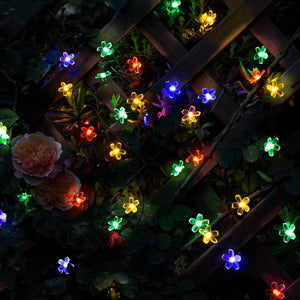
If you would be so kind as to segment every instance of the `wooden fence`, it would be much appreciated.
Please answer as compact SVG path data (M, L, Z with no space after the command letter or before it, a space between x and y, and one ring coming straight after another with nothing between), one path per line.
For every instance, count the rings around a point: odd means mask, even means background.
M278 56L287 43L289 41L267 17L261 16L263 12L273 1L269 0L223 0L231 12L224 18L189 51L185 47L154 15L152 11L161 0L131 0L128 5L111 20L99 33L98 38L116 44L136 26L144 36L167 61L172 66L171 70L167 73L146 92L145 98L151 101L160 93L167 80L179 82L179 89L189 84L196 93L200 94L203 87L215 88L217 95L221 95L217 100L212 109L221 121L227 126L237 110L236 105L223 89L205 70L206 65L241 33L245 30L249 30L267 49L274 57ZM280 188L275 188L245 216L240 221L232 214L220 221L221 237L217 244L213 245L186 269L182 276L192 278L199 285L205 280L224 262L216 257L221 257L224 249L232 248L236 252L243 246L245 256L268 286L273 280L285 283L287 287L285 294L287 299L295 299L300 293L300 281L291 278L254 238L258 231L270 222L293 196ZM96 82L95 75L101 71L98 63L101 55L87 45L79 51L75 53L76 65L65 68L44 84L44 88L55 93L54 103L61 97L57 91L61 81L74 84L80 80L84 80L91 90ZM195 187L208 173L218 165L219 154L232 138L240 135L249 126L247 117L242 117L224 137L222 143L210 156L201 167L196 169L194 176L182 191L178 199ZM292 45L288 52L279 62L285 71L281 77L281 81L291 87L285 96L286 100L296 92L300 85L296 84L300 77L300 52ZM127 96L112 78L108 78L108 85L98 91L100 97L111 111L113 110L110 100L113 94L121 94L123 98ZM159 192L153 196L153 201L158 196L173 197L178 189L184 183L184 178L171 178ZM64 140L52 127L51 131L58 139ZM40 125L47 127L45 120L40 121ZM210 145L203 152L209 152ZM115 132L112 125L111 130Z

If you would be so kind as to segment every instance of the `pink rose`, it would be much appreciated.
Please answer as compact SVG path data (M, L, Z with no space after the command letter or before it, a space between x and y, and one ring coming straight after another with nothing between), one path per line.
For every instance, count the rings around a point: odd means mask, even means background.
M58 175L54 179L49 179L34 187L31 191L34 198L36 202L42 206L47 210L51 210L56 207L64 211L71 209L73 206L73 199L74 195L79 193L81 186L80 180L75 174L70 171L66 169L66 170Z
M56 142L52 137L47 136L40 132L32 134L26 134L23 136L18 136L12 140L12 159L16 177L20 178L24 178L27 183L34 185L38 184L48 177L54 178L61 169L59 159L62 152L60 143Z

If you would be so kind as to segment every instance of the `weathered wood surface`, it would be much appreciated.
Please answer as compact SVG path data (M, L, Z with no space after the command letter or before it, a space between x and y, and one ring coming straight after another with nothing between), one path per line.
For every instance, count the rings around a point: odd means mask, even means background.
M121 12L117 13L107 25L103 27L98 36L101 39L115 44L127 34L139 22L161 1L159 0L149 0L145 1L133 0ZM44 85L44 88L50 91L54 91L58 94L57 90L61 81L74 84L79 80L100 61L101 57L97 51L88 46L86 46L78 52L75 52L75 65L63 69Z
M278 56L281 50L287 44L288 40L274 24L268 17L263 16L258 18L250 25L248 29L268 50L274 57ZM295 46L292 46L289 51L289 53L279 62L285 69L287 69L300 57L300 53ZM226 5L231 9L242 3L242 0L223 0Z
M165 75L146 93L146 98L150 99L160 93L161 89L164 88L166 81L178 81L179 85L179 88L181 88L191 81L206 65L236 37L268 6L273 0L254 0L250 2L243 2L234 8L234 10L223 19L220 22L214 29L203 37L191 51L190 51Z
M229 231L223 235L220 227L220 237L219 241L207 250L191 265L187 268L182 277L184 278L188 277L193 279L197 285L202 283L218 268L223 265L222 254L224 254L224 249L231 249L237 251L246 244L264 227L273 219L286 204L288 202L294 199L294 196L282 190L274 189L268 196L263 199Z

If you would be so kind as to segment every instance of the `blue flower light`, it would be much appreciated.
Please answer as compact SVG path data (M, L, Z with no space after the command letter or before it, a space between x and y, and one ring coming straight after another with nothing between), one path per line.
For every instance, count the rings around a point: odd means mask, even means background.
M211 101L216 99L216 96L213 94L215 94L215 90L213 89L212 88L209 92L207 88L203 88L202 91L203 94L198 95L198 99L203 101L201 102L205 104L210 102Z
M179 95L180 94L180 90L177 89L178 85L178 82L171 83L170 81L166 81L166 85L167 87L163 89L163 91L167 96L168 97L172 99L174 98L175 94Z
M227 254L223 254L222 257L223 260L226 261L225 267L227 268L225 269L231 269L232 266L235 270L237 270L239 269L239 265L238 262L240 262L242 258L241 257L240 255L234 255L234 251L231 249L228 250L228 256Z
M5 213L0 210L0 225L1 225L6 222L7 216Z
M144 126L150 126L150 123L151 121L149 113L147 113L143 116L143 120Z
M63 66L66 67L68 67L70 65L74 65L75 63L74 59L73 61L74 55L75 54L70 54L70 56L67 52L63 52L63 57L60 57L60 61L61 61Z
M59 258L58 263L61 265L58 267L58 271L62 274L64 271L67 275L69 274L67 269L68 265L72 266L73 267L75 266L71 263L70 262L70 258L68 257L67 256L64 260L60 259Z

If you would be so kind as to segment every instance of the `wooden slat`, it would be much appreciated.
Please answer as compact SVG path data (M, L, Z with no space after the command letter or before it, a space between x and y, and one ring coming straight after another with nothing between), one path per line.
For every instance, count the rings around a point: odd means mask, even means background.
M151 43L166 60L172 65L176 64L182 57L188 53L188 50L181 44L179 40L174 37L171 33L153 14L149 14L138 26L141 32ZM221 92L222 88L220 86L207 72L203 71L190 82L190 85L197 94L202 93L202 88L206 87L207 88L215 90L217 95ZM231 115L235 108L235 104L226 93L222 93L222 99L218 99L223 105L218 105L215 111L216 115L226 124L230 119Z
M263 44L274 57L278 56L281 50L287 44L288 40L281 32L272 22L268 17L260 17L253 22L249 27L249 31ZM292 46L289 51L287 55L279 62L286 70L300 57L300 53L295 46ZM223 0L226 5L231 9L238 5L243 1L239 0Z
M258 233L260 229L267 225L279 212L284 207L286 203L294 199L294 196L284 191L275 189L267 197L262 200L229 231L223 235L222 232L222 228L220 228L220 233L221 237L217 243L213 245L190 266L186 270L183 274L183 278L188 277L193 279L197 285L201 284L203 282L219 267L225 263L221 258L224 253L224 249L231 249L237 251L253 238Z
M243 2L238 6L229 14L210 32L202 38L194 48L190 51L164 76L146 93L146 98L150 99L161 92L161 89L165 87L165 82L168 81L179 81L179 88L181 88L194 78L211 60L235 38L272 2L272 0L254 0L250 2Z
M289 87L287 91L285 93L284 98L287 99L293 95L300 87L300 56L299 56L297 61L295 61L293 65L285 72L281 75L280 79L280 83L281 82L285 84L285 86Z
M298 279L289 286L288 286L284 292L286 300L287 299L292 299L299 300L300 298L300 278L298 278Z
M115 44L127 34L134 26L158 4L161 0L150 0L144 1L136 0L132 0L126 8L115 15L111 21L101 30L98 37L103 40ZM65 68L56 75L43 86L48 90L56 92L62 81L75 84L79 80L91 69L94 67L101 58L98 52L87 45L84 48L75 54L75 65Z

